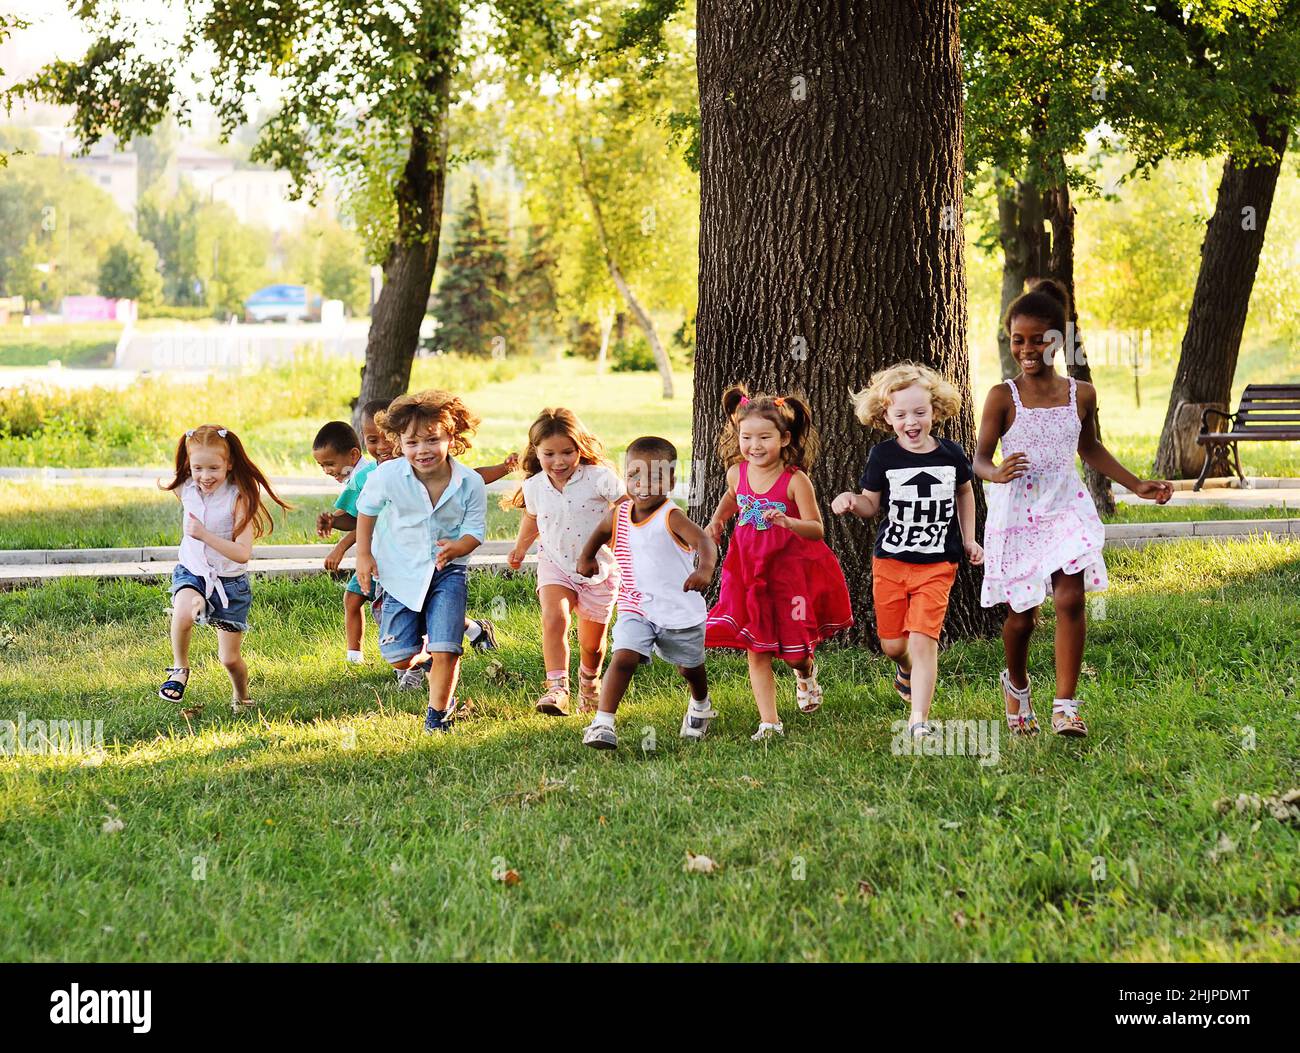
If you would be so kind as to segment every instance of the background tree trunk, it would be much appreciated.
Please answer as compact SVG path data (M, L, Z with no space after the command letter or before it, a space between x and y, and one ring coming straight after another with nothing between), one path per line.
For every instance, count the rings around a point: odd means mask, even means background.
M872 528L828 513L834 494L855 488L871 445L884 436L866 432L854 417L848 393L863 386L873 371L909 357L940 370L963 392L962 412L937 430L973 452L975 429L967 352L962 217L962 90L956 0L919 4L882 0L811 0L803 5L700 0L697 33L701 121L701 237L693 431L692 516L703 523L724 490L724 470L715 450L722 426L721 393L731 382L745 380L755 391L804 393L824 438L823 452L812 473L827 527L827 541L840 559L854 598L855 642L876 641L871 594ZM987 634L1000 623L1000 612L979 607L979 576L964 564L953 593L945 634L953 638ZM981 523L984 496L976 490Z
M1200 409L1210 405L1229 412L1232 386L1251 294L1288 135L1286 127L1269 132L1260 116L1254 119L1261 144L1272 149L1276 158L1271 163L1240 165L1231 155L1225 163L1214 213L1208 224L1201 252L1201 262L1179 360L1157 452L1154 474L1161 478L1192 478L1200 473L1206 452L1194 442L1200 426Z
M442 219L448 137L446 98L448 83L444 78L438 94L443 101L438 127L413 129L408 156L400 182L395 189L398 211L398 234L383 263L384 283L372 314L359 395L353 407L354 425L360 430L361 407L373 399L390 399L406 392L419 339L419 329L426 312L438 254Z
M1011 302L1022 293L1028 278L1045 273L1046 245L1042 193L1036 186L1021 179L1006 184L998 194L999 238L1003 253L1003 266L998 334L999 360L1003 379L1009 379L1019 373L1019 367L1011 353L1009 337L1001 323Z
M599 203L590 179L585 157L579 141L575 138L574 144L579 166L581 182L591 208L596 229L611 279L626 305L643 332L651 349L662 382L662 398L670 399L674 398L674 387L670 361L660 340L652 319L639 302L625 278L617 261L607 233Z
M1073 345L1067 339L1067 373L1077 380L1092 383L1092 377L1079 327L1074 278L1074 227L1075 211L1071 203L1068 185L1062 184L1043 192L1044 211L1052 229L1051 248L1047 274L1063 283L1068 291L1070 308L1067 321L1073 332ZM1115 500L1110 480L1085 463L1084 480L1100 516L1112 515L1115 510ZM1097 438L1101 440L1100 411L1095 415Z

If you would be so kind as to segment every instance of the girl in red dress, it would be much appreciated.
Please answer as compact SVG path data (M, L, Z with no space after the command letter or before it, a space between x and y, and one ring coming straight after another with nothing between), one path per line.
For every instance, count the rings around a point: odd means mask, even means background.
M750 396L744 385L734 385L723 394L722 406L729 420L720 442L720 453L727 467L727 489L705 531L719 543L727 520L740 513L722 569L720 598L707 620L706 646L742 649L748 653L750 679L761 720L755 741L784 733L777 709L773 661L779 657L795 669L799 710L808 714L820 707L823 693L817 682L813 653L818 643L853 623L848 590L839 562L825 543L822 519L808 472L819 446L807 403L797 396Z

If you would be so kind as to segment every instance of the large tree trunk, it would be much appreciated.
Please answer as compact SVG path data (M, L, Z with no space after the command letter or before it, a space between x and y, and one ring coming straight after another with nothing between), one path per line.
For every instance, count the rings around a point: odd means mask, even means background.
M439 96L444 100L437 128L413 128L407 160L395 192L398 208L397 235L383 263L384 283L372 314L359 395L353 407L354 424L360 429L361 408L373 399L390 399L407 392L413 359L418 346L419 330L427 308L439 247L442 219L447 149L447 80L440 85Z
M1020 180L1006 182L998 194L999 238L1003 253L1001 304L997 331L1001 372L1004 381L1019 373L1019 367L1010 349L1010 339L1002 323L1010 303L1023 292L1028 278L1045 273L1046 245L1048 239L1045 232L1042 193L1034 184Z
M1074 277L1074 232L1075 210L1071 203L1068 185L1062 184L1043 192L1044 211L1052 230L1050 257L1048 263L1048 274L1063 283L1068 291L1070 308L1067 322L1071 332L1066 334L1065 350L1068 374L1077 380L1092 383L1092 377L1079 327ZM1107 516L1115 513L1115 500L1110 480L1090 466L1084 464L1084 482L1100 515ZM1097 439L1101 440L1100 411L1095 414Z
M579 166L580 180L592 210L594 222L610 276L616 288L646 337L650 347L661 378L663 399L674 398L674 387L670 361L662 344L652 320L632 291L618 264L604 223L599 201L590 177L585 157L579 141L575 137L574 144Z
M721 393L733 381L746 381L754 391L805 394L825 442L812 474L827 527L827 542L840 559L852 593L856 627L846 638L875 642L871 581L872 530L856 519L831 516L828 505L836 493L855 488L871 445L883 436L866 432L854 417L848 393L863 386L873 371L907 358L923 362L946 374L964 395L961 414L938 429L972 452L976 433L969 381L962 223L962 89L956 0L918 4L884 0L811 0L803 5L700 0L697 35L701 123L701 215L699 304L694 378L692 516L707 520L724 489L724 471L715 451L722 426ZM999 611L979 607L979 578L964 565L954 589L945 632L951 638L988 634L1000 621ZM981 523L984 496L976 490Z
M1215 211L1208 224L1201 252L1201 262L1153 473L1160 478L1191 478L1197 476L1204 464L1205 449L1196 445L1202 411L1209 406L1228 412L1238 354L1274 194L1288 137L1285 126L1270 132L1261 117L1252 118L1262 143L1275 153L1272 163L1240 165L1232 156L1227 159L1219 187Z

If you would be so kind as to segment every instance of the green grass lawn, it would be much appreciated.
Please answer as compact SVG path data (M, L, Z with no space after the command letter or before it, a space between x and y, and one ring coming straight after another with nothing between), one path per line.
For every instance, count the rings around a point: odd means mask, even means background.
M56 360L66 367L91 368L110 366L123 325L111 323L52 324L24 327L18 319L0 327L0 367L21 367L44 366Z
M1280 793L1299 783L1300 545L1260 541L1219 545L1179 544L1110 554L1112 589L1092 615L1081 696L1093 731L1087 740L1002 741L996 765L965 756L906 757L891 752L891 723L903 716L880 659L852 649L825 650L821 659L827 705L813 717L797 714L790 677L780 681L787 738L764 746L748 741L757 719L740 656L709 657L718 720L706 742L688 745L676 737L685 695L673 671L660 662L640 674L619 718L623 745L613 756L582 748L579 719L544 719L530 710L542 673L530 580L475 575L470 606L501 624L500 666L468 656L461 693L474 707L452 737L426 738L419 731L420 696L396 693L376 660L358 670L343 665L339 587L325 578L257 581L248 651L263 718L233 718L222 707L229 690L209 633L198 633L188 700L208 707L189 724L154 694L169 656L163 587L77 579L0 596L0 719L103 719L109 746L103 758L21 756L0 760L0 958L7 960L237 959L388 960L396 959L1159 960L1300 960L1300 832L1271 818L1216 813L1220 796ZM944 653L935 718L998 719L996 642L962 642ZM1051 610L1030 654L1039 711L1051 706ZM715 874L683 872L688 851L718 862Z

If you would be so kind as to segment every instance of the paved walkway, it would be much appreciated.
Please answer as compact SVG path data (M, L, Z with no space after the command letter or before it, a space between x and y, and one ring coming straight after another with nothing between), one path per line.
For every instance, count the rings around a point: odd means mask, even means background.
M1300 509L1300 479L1248 478L1251 488L1240 489L1235 478L1209 479L1201 491L1193 493L1191 480L1178 481L1170 505L1224 505L1241 508L1280 506ZM0 479L79 483L130 488L154 489L158 480L169 472L167 468L91 468L85 469L0 467ZM323 474L319 476L272 476L271 483L284 495L316 495L337 494L339 486ZM518 486L520 480L506 478L489 485L489 490L496 492L509 491ZM1127 503L1144 503L1122 487L1115 486L1116 500Z

